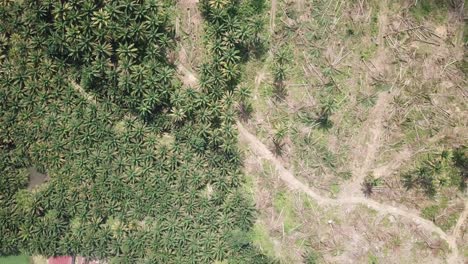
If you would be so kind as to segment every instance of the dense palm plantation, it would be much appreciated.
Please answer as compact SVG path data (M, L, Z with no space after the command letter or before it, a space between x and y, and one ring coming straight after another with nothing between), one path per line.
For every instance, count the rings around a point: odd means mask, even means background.
M0 256L23 252L47 256L60 255L81 255L118 263L207 263L223 259L231 263L264 263L269 261L252 246L247 235L255 216L254 207L239 188L242 183L241 159L237 146L234 105L245 92L238 92L239 66L258 45L259 22L252 19L262 7L261 1L204 1L200 4L207 22L206 29L210 58L201 69L200 90L181 87L174 77L174 65L167 59L175 46L168 11L173 1L31 1L4 1L0 6L0 169ZM32 190L28 190L28 170L31 166L48 175L50 181ZM76 90L77 84L97 100L91 100Z

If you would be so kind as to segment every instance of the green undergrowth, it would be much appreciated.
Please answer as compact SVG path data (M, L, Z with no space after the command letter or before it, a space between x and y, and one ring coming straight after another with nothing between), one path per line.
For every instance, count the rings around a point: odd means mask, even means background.
M19 255L21 256L16 256L0 257L0 264L27 264L31 263L31 260L29 256L23 255Z
M425 0L423 1L417 1L415 5L410 8L411 13L417 21L421 22L427 19L435 20L435 22L441 23L445 21L448 17L449 1L439 0Z
M284 232L288 233L292 232L300 226L295 212L294 205L291 194L287 192L282 191L275 194L273 201L273 205L277 213L282 216L283 220L284 228Z
M443 230L447 232L451 230L455 225L460 215L460 211L448 211L451 213L446 213L448 206L448 202L446 198L441 200L438 204L425 207L421 210L421 215L425 218L432 221L437 225Z
M258 246L262 252L271 257L274 258L276 257L276 254L274 246L274 242L273 242L265 225L260 222L259 222L254 225L250 235L254 244Z

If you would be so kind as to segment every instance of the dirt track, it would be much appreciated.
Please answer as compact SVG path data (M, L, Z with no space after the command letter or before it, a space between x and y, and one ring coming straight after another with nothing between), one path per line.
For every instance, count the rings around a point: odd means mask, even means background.
M360 189L363 182L367 174L371 170L379 150L382 143L382 138L384 134L384 128L383 124L385 120L385 113L391 100L393 97L393 93L385 92L381 92L375 105L368 116L372 119L365 122L359 134L358 132L359 138L354 141L358 144L353 148L357 150L353 156L354 158L352 168L353 179L351 181L340 195L340 197L358 196L362 197L363 193Z
M271 2L270 17L270 32L273 36L274 32L275 25L276 13L277 2L276 0L272 0Z

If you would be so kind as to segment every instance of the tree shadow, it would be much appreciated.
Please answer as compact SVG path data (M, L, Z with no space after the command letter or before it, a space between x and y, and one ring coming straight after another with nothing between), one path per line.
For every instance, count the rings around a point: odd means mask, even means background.
M330 119L330 116L327 114L323 114L325 115L319 115L317 119L316 118L316 123L319 128L324 130L328 130L332 128L333 127L333 123Z
M273 85L273 90L274 98L276 102L284 101L288 94L287 91L285 83L281 80L275 80L274 84Z
M238 109L238 115L241 120L241 121L245 122L249 120L252 116L254 110L252 104L248 103L240 103Z
M274 147L274 151L275 155L281 157L283 155L284 151L284 145L286 145L282 142L276 141L275 140L273 141Z

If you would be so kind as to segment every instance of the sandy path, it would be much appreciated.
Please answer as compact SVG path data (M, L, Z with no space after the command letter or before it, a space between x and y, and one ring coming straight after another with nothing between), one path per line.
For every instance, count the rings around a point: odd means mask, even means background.
M353 153L352 170L353 179L346 187L340 195L340 197L350 197L348 196L360 197L365 196L361 190L362 184L365 178L374 165L377 156L382 143L382 138L384 135L385 130L383 125L388 111L388 106L393 97L393 93L381 92L375 105L370 112L368 116L368 121L366 121L361 130L357 139L355 139L355 144L354 149L357 150Z
M460 216L453 230L452 237L454 239L454 243L456 243L457 239L461 238L463 234L462 231L462 227L463 227L468 216L468 199L465 198L465 205L464 210ZM457 262L458 256L453 253L449 256L448 261L448 263L455 263Z
M290 188L302 191L306 193L315 200L318 204L323 205L331 203L334 200L322 196L312 190L307 186L295 178L292 173L285 168L282 164L268 148L255 136L248 132L246 128L239 122L237 124L241 141L243 141L248 144L249 148L257 155L262 158L271 162L275 167L278 172L278 176L289 185Z
M460 216L454 228L453 232L453 236L457 238L459 238L461 235L461 231L466 219L467 219L468 215L468 201L466 198L465 200L465 205L464 210Z
M74 81L70 79L69 81L73 89L86 99L88 102L94 105L97 105L97 101L95 97L95 96L92 95L84 90L84 88L83 88Z
M272 35L274 34L275 22L276 18L276 14L277 2L276 0L272 0L271 2L270 17L270 31Z
M177 72L179 73L179 77L185 87L196 87L197 83L198 83L197 78L191 71L186 68L183 64L179 63L178 65L177 63Z
M258 90L261 84L267 77L267 70L268 64L266 63L264 63L263 67L259 70L255 77L254 83L255 83L253 94L255 101L259 92ZM266 60L267 62L268 60L268 59L273 57L273 53L270 49L268 52L268 54Z

